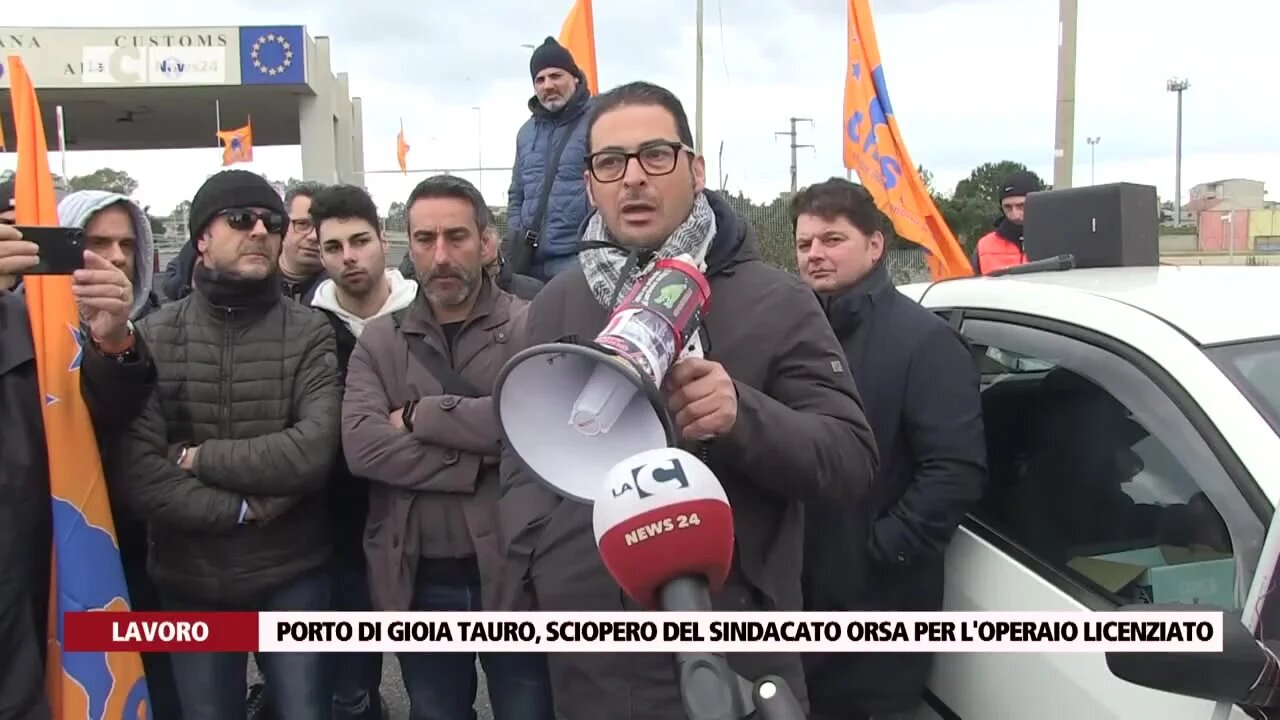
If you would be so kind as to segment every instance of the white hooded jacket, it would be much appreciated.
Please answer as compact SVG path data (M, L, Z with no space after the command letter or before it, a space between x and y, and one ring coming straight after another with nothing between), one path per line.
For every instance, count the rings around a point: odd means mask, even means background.
M416 282L406 278L395 268L388 268L385 272L390 291L387 301L373 316L366 318L359 317L342 308L338 301L336 284L333 279L326 279L317 287L311 303L313 308L330 312L346 324L352 335L358 339L367 323L376 318L388 315L411 304L417 294L418 286Z

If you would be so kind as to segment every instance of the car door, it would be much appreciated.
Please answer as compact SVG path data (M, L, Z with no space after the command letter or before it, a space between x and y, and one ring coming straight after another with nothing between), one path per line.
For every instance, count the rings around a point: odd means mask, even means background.
M982 370L982 390L989 459L989 486L981 507L964 523L947 554L946 609L957 611L1104 611L1132 602L1183 602L1217 604L1239 613L1257 566L1266 527L1217 453L1224 444L1206 442L1191 400L1149 360L1117 341L1072 326L1009 314L965 311L961 327ZM1146 689L1113 677L1100 654L939 654L926 699L935 716L984 720L1110 718L1210 719L1215 716L1215 703ZM1226 707L1218 717L1247 718L1242 710Z

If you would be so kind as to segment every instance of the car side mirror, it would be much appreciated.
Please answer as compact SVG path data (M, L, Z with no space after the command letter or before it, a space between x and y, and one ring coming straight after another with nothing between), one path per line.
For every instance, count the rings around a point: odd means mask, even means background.
M1245 705L1272 657L1237 617L1217 607L1191 604L1138 604L1120 607L1119 611L1150 612L1201 612L1218 610L1223 613L1223 650L1218 653L1190 652L1154 652L1148 653L1106 652L1107 666L1113 675L1136 685L1185 696Z

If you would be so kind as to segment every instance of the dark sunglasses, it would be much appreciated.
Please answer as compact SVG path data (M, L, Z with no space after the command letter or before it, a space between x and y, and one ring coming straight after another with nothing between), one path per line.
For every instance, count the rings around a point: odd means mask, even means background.
M269 234L282 235L285 227L285 218L282 214L268 211L262 212L244 208L232 208L221 211L219 214L226 218L229 225L234 229L244 231L252 230L257 224L260 219Z

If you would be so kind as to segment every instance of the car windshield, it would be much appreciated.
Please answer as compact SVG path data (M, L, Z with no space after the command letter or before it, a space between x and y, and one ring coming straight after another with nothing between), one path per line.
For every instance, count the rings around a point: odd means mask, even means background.
M1266 340L1219 346L1208 349L1208 354L1246 395L1254 405L1268 420L1276 432L1280 434L1280 337Z

